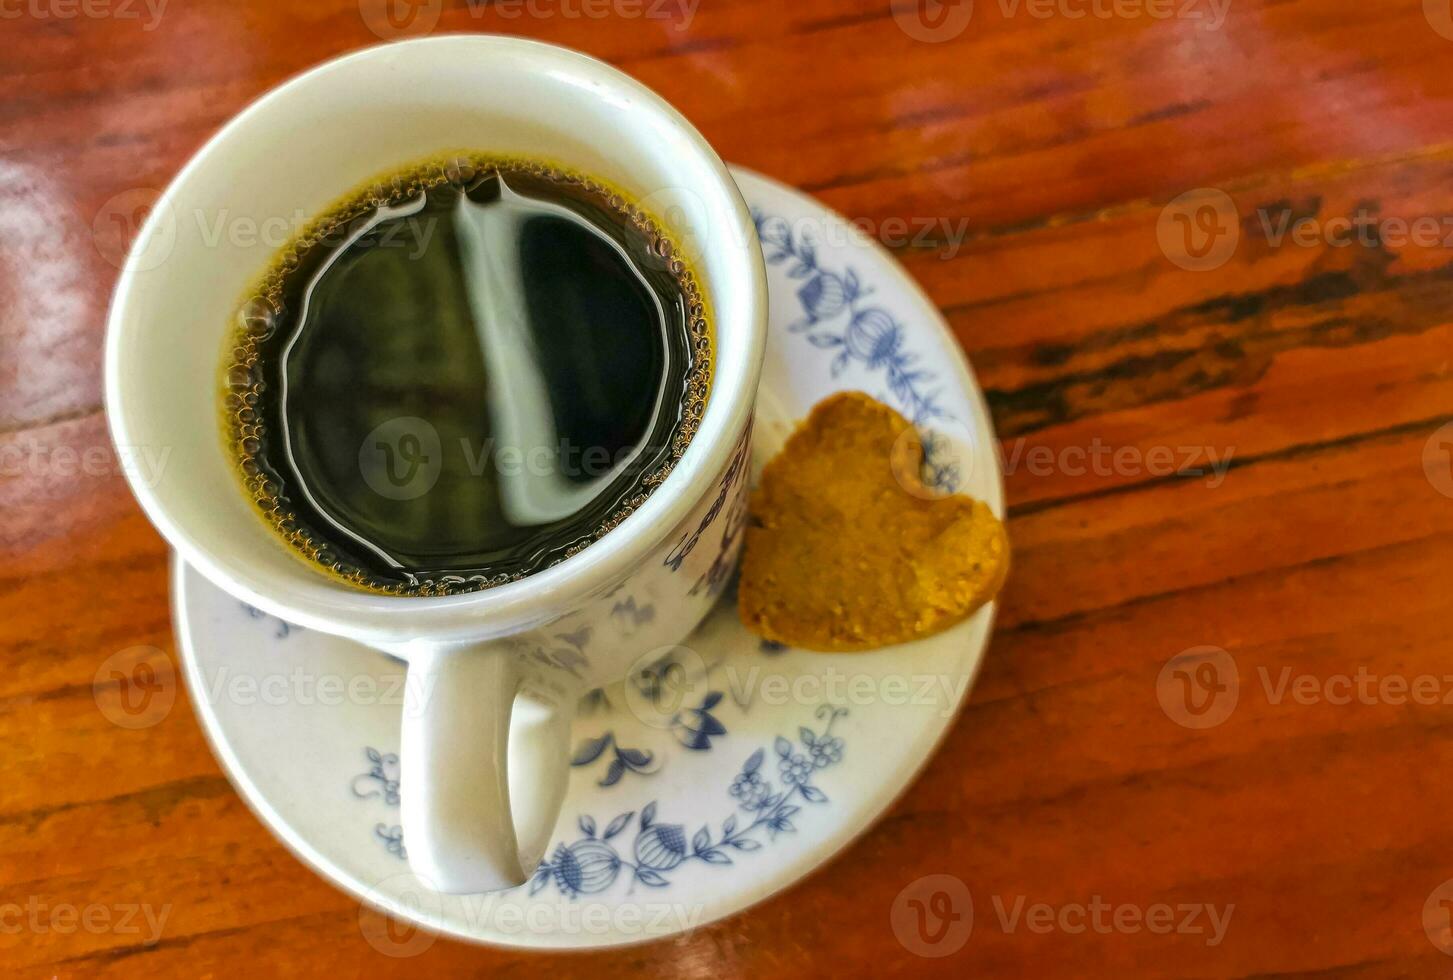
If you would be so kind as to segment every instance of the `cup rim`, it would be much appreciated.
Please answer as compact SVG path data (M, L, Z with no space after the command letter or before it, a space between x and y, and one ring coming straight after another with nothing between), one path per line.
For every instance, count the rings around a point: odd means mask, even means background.
M733 325L745 332L737 385L724 389L720 360L714 368L712 386L698 430L668 477L620 524L576 554L517 581L474 592L438 597L390 596L332 583L337 587L304 595L285 593L248 568L245 558L216 552L173 520L154 488L128 474L132 490L146 515L183 559L233 596L301 626L398 645L422 638L445 642L489 638L547 621L567 610L570 599L584 596L623 577L670 534L702 499L699 485L720 475L750 421L765 348L767 305L765 270L749 210L725 164L691 122L649 87L599 59L560 45L503 35L468 32L373 45L324 62L298 73L250 103L207 140L170 182L156 202L130 248L133 256L141 254L184 189L206 168L223 165L232 140L247 123L295 94L302 85L360 61L415 56L426 58L442 47L476 48L482 57L508 49L542 59L542 69L557 68L590 75L593 83L609 88L678 131L719 183L733 227L724 229L732 242L741 242L738 273L750 289L743 323ZM123 355L122 335L133 286L140 271L128 260L118 278L108 314L104 355L105 404L112 441L120 447L134 443L125 404L119 395ZM272 534L259 516L258 529Z

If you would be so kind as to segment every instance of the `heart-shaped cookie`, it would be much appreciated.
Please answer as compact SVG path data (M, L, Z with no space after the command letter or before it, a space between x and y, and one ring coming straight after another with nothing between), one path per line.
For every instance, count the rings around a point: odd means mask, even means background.
M844 391L820 402L763 471L760 485L753 493L739 588L739 612L744 625L762 637L795 647L820 651L862 651L931 635L959 622L995 595L1007 574L1009 549L1004 527L984 503L962 495L936 496L919 481L924 449L913 426L897 412L862 393Z

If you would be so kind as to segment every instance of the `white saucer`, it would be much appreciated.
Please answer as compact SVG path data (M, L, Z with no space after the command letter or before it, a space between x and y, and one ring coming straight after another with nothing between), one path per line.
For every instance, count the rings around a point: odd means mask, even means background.
M196 710L229 777L265 823L306 862L350 894L401 919L465 940L520 947L589 948L662 938L735 913L794 883L834 856L873 823L914 778L956 716L980 665L993 621L992 604L945 634L901 647L858 655L824 655L766 646L744 631L728 598L667 664L589 698L573 733L577 764L547 863L528 885L495 895L445 896L422 887L408 871L399 825L397 756L402 664L352 643L286 625L239 603L178 562L174 572L177 636ZM972 373L937 310L891 256L810 198L739 167L734 174L753 209L767 257L772 316L756 426L754 472L813 404L837 390L860 389L880 398L936 434L929 440L933 480L982 498L1003 517L1003 490L987 410ZM648 617L650 609L619 609L621 617Z

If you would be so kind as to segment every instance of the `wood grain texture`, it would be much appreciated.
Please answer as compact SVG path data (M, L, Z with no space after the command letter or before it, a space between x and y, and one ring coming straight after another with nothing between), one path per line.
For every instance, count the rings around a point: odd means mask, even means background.
M918 0L708 0L667 20L567 2L421 4L415 27L524 34L577 47L622 67L678 105L725 157L800 187L893 239L894 220L939 231L894 249L944 311L985 386L1003 443L1016 562L986 666L967 709L921 777L875 829L818 873L747 913L673 941L591 955L541 955L437 941L415 958L388 959L363 940L357 905L299 864L250 814L215 763L183 691L159 725L125 731L101 714L94 678L107 657L137 648L175 688L164 544L141 516L108 449L98 375L104 313L128 230L97 219L117 193L163 186L207 137L250 100L310 64L376 41L358 0L271 5L189 0L123 8L31 0L0 5L0 809L0 904L171 906L154 946L118 929L36 928L0 914L0 962L17 976L579 976L780 977L827 972L881 976L1448 976L1453 965L1424 930L1424 904L1453 873L1444 822L1453 805L1453 707L1382 693L1341 703L1277 692L1279 677L1311 676L1323 696L1334 678L1436 678L1438 694L1453 695L1453 469L1435 433L1453 413L1453 39L1453 21L1420 0L1232 0L1214 31L1209 0L1168 5L1206 16L1154 18L1132 2L979 0L964 31L935 43L915 39L899 25ZM1187 932L1005 927L995 906L1025 906L1235 904L1223 942ZM973 934L952 956L920 957L894 935L894 900L919 877L955 875L974 896ZM1203 731L1178 724L1159 677L1172 656L1204 644L1227 650L1240 672L1239 702L1225 722ZM1195 188L1218 188L1235 206L1236 250L1216 269L1186 271L1161 246L1169 202ZM1276 233L1287 216L1324 230L1343 217L1371 229L1347 247ZM1230 462L1222 477L1165 472L1183 448ZM1397 225L1425 218L1442 230L1435 241L1404 242Z

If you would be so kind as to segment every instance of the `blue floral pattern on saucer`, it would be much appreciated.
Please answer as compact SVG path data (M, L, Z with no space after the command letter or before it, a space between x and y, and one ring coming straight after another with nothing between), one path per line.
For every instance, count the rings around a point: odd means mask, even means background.
M794 234L789 221L753 206L751 212L768 265L784 268L789 279L801 282L794 293L803 315L786 326L789 332L804 335L812 347L835 353L829 369L834 380L853 362L871 371L881 371L907 418L921 430L924 455L922 480L929 489L946 494L956 491L961 475L948 438L930 428L933 422L952 421L952 416L940 403L940 390L927 387L937 379L933 372L920 366L919 354L907 349L905 326L883 306L864 302L873 291L851 266L835 272L820 266L817 247L805 233Z
M872 291L851 267L837 273L819 266L817 248L805 234L795 235L788 221L755 208L751 211L768 265L785 267L789 279L802 281L795 294L804 316L788 325L789 332L803 334L814 347L835 353L830 369L835 379L854 360L870 370L882 370L894 395L905 406L907 417L918 426L949 415L938 401L938 392L925 389L935 378L934 373L917 365L918 355L905 349L905 327L883 307L862 302Z
M826 720L821 732L801 726L796 744L779 735L772 745L781 786L763 771L767 751L760 747L748 757L727 790L738 811L727 814L716 834L705 824L688 839L685 824L660 822L655 800L640 810L618 814L601 829L592 815L579 817L580 838L568 845L561 842L549 859L541 863L529 885L531 895L551 885L568 898L606 891L623 875L632 883L657 888L668 887L672 871L691 861L717 866L733 864L732 852L749 852L761 849L763 828L769 842L782 832L796 831L790 819L801 810L800 803L827 804L828 796L813 783L815 772L842 761L843 739L832 734L833 723L849 709L824 704L817 709L816 718ZM631 826L637 817L629 845L623 835Z
M558 844L553 855L539 866L530 885L531 895L553 882L561 893L571 898L608 889L623 869L634 883L660 888L669 884L668 874L687 860L730 865L729 851L756 851L763 845L756 832L765 827L769 842L779 833L796 831L791 819L803 803L828 803L827 794L813 783L815 773L843 760L844 740L831 732L834 724L849 709L825 704L818 707L815 718L825 723L821 731L800 726L796 744L779 734L772 745L781 788L763 771L767 751L760 747L747 758L726 791L749 820L733 812L724 819L716 838L705 824L687 843L684 825L657 822L657 801L641 809L631 847L609 843L630 826L635 810L615 816L601 832L594 816L580 816L578 826L584 836L571 844ZM365 747L370 769L352 779L353 794L360 799L382 797L389 806L398 807L398 755ZM407 855L400 826L378 823L373 832L389 852L402 859ZM618 750L610 771L618 781L621 768L650 765L650 758L637 750ZM614 744L610 733L588 746L592 761ZM723 696L713 691L696 711L708 712Z

